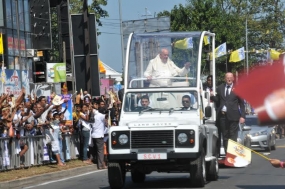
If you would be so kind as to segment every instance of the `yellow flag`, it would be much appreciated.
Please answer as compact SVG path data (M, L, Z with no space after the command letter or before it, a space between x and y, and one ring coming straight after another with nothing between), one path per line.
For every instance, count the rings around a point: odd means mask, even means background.
M209 43L210 39L209 41L209 36L204 36L203 41L204 39L204 45L208 45L210 42Z
M106 70L104 66L102 61L99 59L98 60L99 68L99 72L102 73L104 73L105 75L106 71Z
M0 54L3 54L4 52L3 43L3 39L2 34L1 32L0 39Z
M272 49L270 51L270 58L273 60L279 60L279 55L282 53L279 53L279 52Z

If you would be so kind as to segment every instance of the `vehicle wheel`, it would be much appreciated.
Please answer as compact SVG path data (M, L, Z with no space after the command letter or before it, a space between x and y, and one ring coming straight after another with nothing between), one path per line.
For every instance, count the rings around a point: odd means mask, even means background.
M145 177L146 177L144 173L141 172L136 169L132 169L131 172L131 177L133 182L136 183L143 183L145 181Z
M109 162L108 165L108 175L110 187L112 189L120 189L124 187L125 180L125 176L126 172L125 173L124 165L120 165L119 163Z
M204 186L206 182L206 170L205 153L203 148L201 151L200 157L195 160L191 162L190 163L190 176L191 186L196 187L204 187Z
M206 162L206 174L207 172L206 177L207 181L214 181L218 180L219 167L218 156L219 155L216 155L216 159L212 160L208 162Z
M271 139L270 139L267 141L268 147L265 148L266 151L271 152L271 141L270 143Z
M272 150L276 150L276 137L273 142L273 144L271 148Z

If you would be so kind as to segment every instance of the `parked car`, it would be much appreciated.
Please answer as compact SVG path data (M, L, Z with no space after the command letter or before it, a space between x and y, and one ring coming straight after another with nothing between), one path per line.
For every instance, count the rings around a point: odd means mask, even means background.
M245 124L251 127L251 132L250 130L249 135L251 139L250 148L255 149L264 149L268 151L275 150L276 148L276 139L275 126L260 126L258 123L258 119L256 115L247 115L246 118Z
M250 148L251 140L250 135L249 137L249 132L251 129L252 128L244 124L239 124L239 126L237 142L245 146ZM220 159L221 159L226 155L225 152L223 145L223 141L221 137L221 144L220 155Z

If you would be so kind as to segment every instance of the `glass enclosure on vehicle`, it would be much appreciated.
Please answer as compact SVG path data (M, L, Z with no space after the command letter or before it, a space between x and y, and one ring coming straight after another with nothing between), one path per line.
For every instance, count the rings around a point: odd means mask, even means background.
M198 84L197 79L198 73L198 61L200 61L207 58L207 54L203 55L198 53L200 48L200 53L202 53L203 40L201 40L201 36L202 32L178 32L176 33L155 33L133 34L129 43L129 49L127 49L127 63L128 61L127 70L127 88L148 88L153 87L157 88L166 87L197 87Z
M198 95L196 91L190 91L188 92L130 92L126 93L124 101L125 101L124 106L124 111L127 112L131 112L164 111L193 111L197 110L198 106Z

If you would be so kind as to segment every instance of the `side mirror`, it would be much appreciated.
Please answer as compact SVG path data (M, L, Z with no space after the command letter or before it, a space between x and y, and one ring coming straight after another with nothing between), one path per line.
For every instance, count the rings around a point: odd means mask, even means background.
M212 108L210 106L206 106L208 107L205 107L205 117L211 117L212 115Z
M243 126L242 130L245 131L250 131L251 129L251 127L249 126Z

